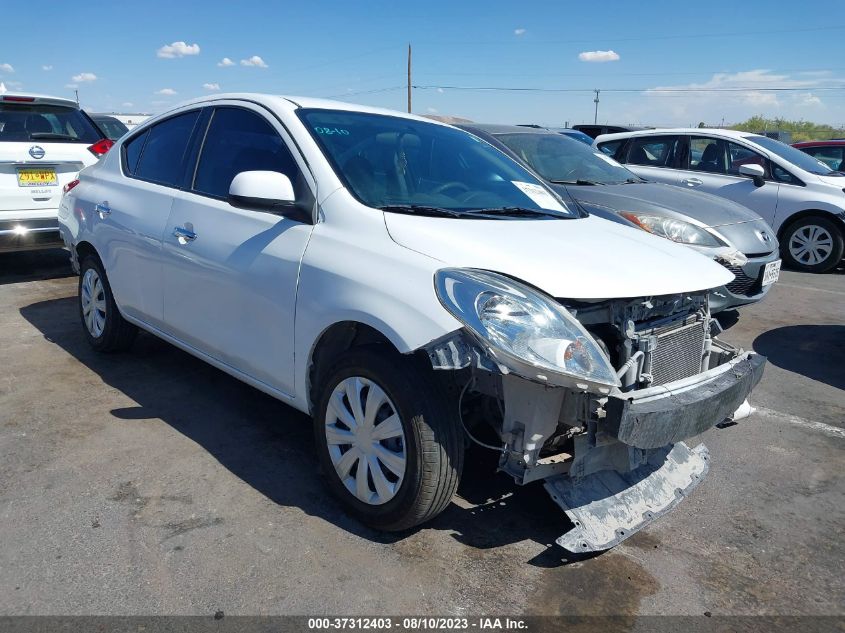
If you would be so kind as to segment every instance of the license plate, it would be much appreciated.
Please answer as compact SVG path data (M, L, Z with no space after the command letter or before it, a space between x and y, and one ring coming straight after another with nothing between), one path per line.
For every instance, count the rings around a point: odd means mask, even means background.
M58 183L55 169L51 168L18 168L17 173L18 183L20 187L56 186Z
M767 263L764 269L762 280L762 286L770 285L778 280L781 266L781 260L777 260L772 262Z

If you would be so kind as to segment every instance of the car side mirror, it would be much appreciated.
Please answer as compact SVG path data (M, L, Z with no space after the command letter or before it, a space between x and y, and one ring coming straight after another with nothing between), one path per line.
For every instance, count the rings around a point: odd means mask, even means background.
M228 201L232 206L281 215L294 220L308 223L312 222L311 211L297 202L293 186L289 177L279 172L271 171L256 171L239 172L233 179L229 189Z
M753 164L744 164L739 166L739 173L742 175L748 176L752 178L755 186L760 187L765 184L765 170L761 165Z

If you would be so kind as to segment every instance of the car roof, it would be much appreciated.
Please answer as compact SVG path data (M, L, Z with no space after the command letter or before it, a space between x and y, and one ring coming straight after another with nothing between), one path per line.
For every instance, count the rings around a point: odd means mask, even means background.
M79 106L75 100L47 95L32 93L26 93L18 92L16 93L7 93L0 95L0 102L21 103L37 103L66 106L79 109ZM19 101L24 98L27 101Z
M227 100L236 100L249 101L269 107L285 110L292 110L300 108L333 110L340 111L378 114L409 119L439 125L446 125L446 124L420 116L390 109L374 107L321 98L269 94L263 93L223 93L193 99L182 102L176 105L167 112L188 106ZM161 118L159 114L156 119Z
M659 136L677 134L701 134L733 139L741 139L754 141L754 137L765 138L757 134L735 130L715 128L659 128L657 129L649 129L608 134L597 137L596 142L604 142L621 139L648 136Z
M543 128L514 125L501 124L461 123L456 126L465 129L475 129L492 135L505 134L524 134L557 135L559 132Z
M831 139L827 140L813 141L798 142L793 144L793 146L799 148L803 147L824 146L845 146L845 139Z

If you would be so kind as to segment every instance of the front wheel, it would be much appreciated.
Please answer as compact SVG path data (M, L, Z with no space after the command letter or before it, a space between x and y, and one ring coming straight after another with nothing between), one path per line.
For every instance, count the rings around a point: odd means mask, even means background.
M841 228L831 220L818 216L810 216L798 220L787 227L783 234L781 245L782 256L786 263L792 267L803 271L821 273L831 270L842 260L845 243Z
M457 487L463 463L462 438L456 418L457 407L437 384L431 370L422 366L418 359L375 346L353 349L343 354L337 361L332 372L319 388L321 393L314 422L316 443L321 465L331 490L351 514L364 523L383 530L396 531L413 527L434 517L447 507Z
M103 267L97 256L90 255L84 258L80 266L80 275L78 292L80 316L86 337L90 345L98 351L105 352L123 351L130 347L137 333L137 328L123 318L118 309Z

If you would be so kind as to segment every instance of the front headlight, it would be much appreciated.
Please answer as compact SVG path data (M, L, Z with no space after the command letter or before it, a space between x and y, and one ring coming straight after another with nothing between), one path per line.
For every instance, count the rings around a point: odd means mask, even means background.
M709 247L715 247L724 246L713 235L703 229L688 222L660 215L623 211L618 214L644 230L679 243L693 245Z
M500 364L526 377L558 384L567 384L581 389L596 388L605 394L620 383L610 362L592 337L568 311L552 299L529 287L498 274L472 269L441 269L435 275L436 292L443 306L470 330L493 358Z

